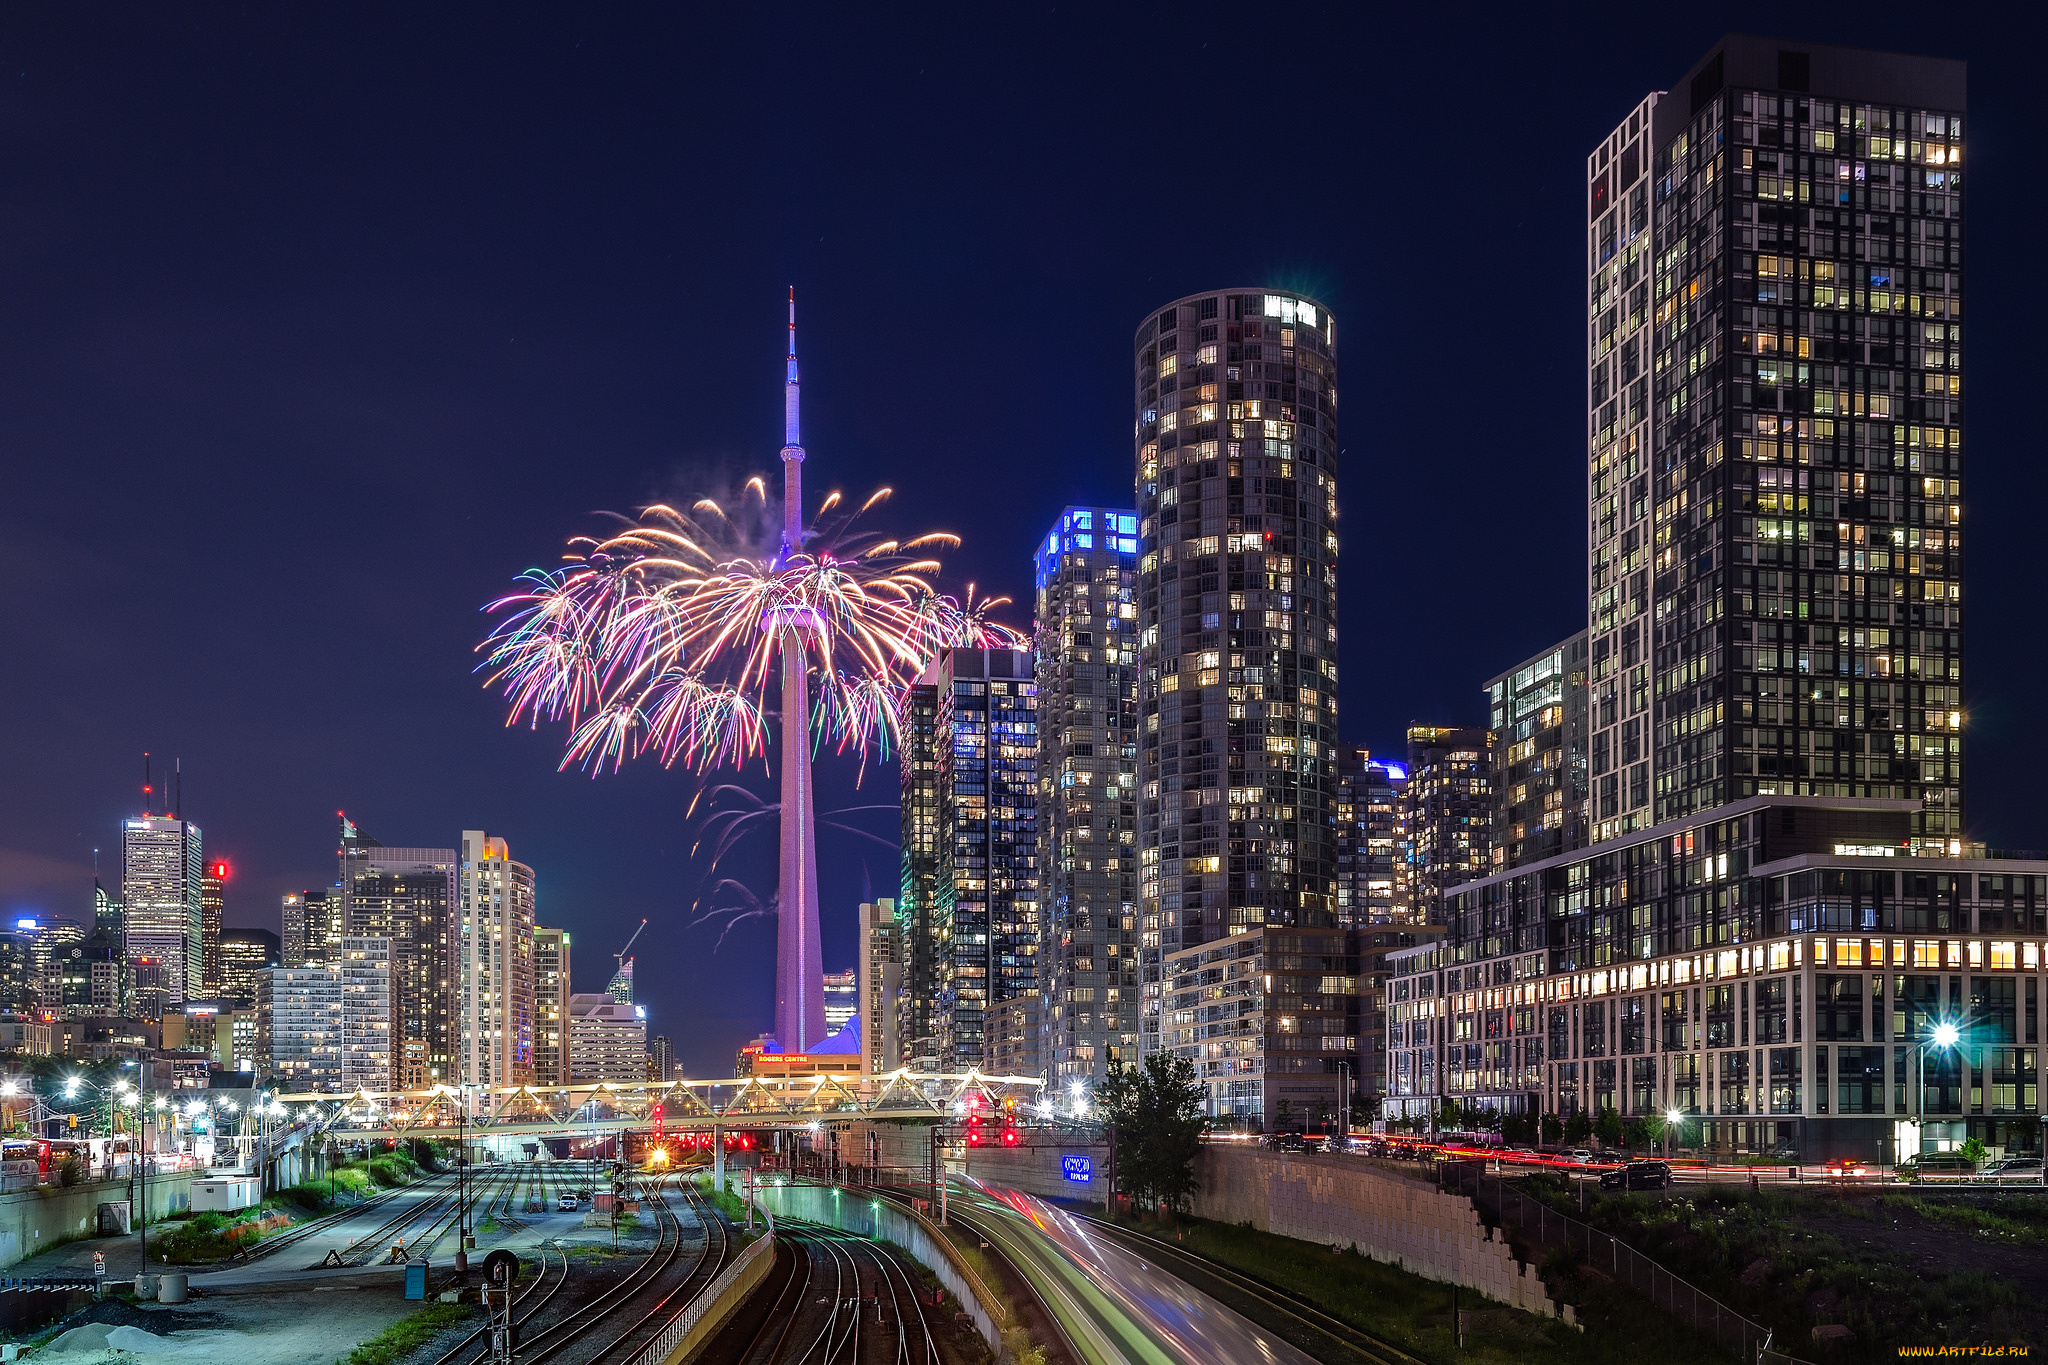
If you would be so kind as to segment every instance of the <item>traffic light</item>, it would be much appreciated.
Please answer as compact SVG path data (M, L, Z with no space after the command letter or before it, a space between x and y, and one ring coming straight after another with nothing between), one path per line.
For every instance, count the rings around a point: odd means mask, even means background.
M1016 1101L1014 1097L1006 1097L1003 1103L1004 1114L1001 1136L1001 1144L1006 1147L1018 1145L1019 1139L1016 1123Z

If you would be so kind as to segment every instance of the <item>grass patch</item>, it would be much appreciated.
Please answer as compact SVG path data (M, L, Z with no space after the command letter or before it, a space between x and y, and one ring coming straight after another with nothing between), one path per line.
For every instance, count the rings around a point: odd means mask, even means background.
M1886 1194L1873 1201L1875 1210L1892 1219L1915 1217L1977 1235L1989 1245L2039 1244L2048 1241L2048 1198L2036 1195L2016 1195L2000 1193L1985 1201L1951 1202L1938 1198L1901 1194Z
M1523 1362L1589 1362L1593 1365L1627 1365L1652 1358L1662 1365L1726 1365L1726 1355L1631 1294L1597 1282L1560 1285L1586 1329L1583 1333L1561 1322L1485 1301L1473 1290L1458 1290L1457 1307L1468 1314L1465 1347L1457 1349L1452 1311L1453 1288L1373 1260L1349 1248L1340 1251L1238 1225L1183 1218L1176 1245L1290 1293L1361 1330L1425 1361L1462 1365L1519 1365ZM1158 1223L1119 1218L1118 1223L1154 1237L1173 1235Z
M701 1176L697 1178L700 1188L713 1206L731 1222L744 1227L746 1220L746 1206L743 1200L729 1191L713 1188L710 1176Z
M437 1333L469 1316L474 1309L466 1304L446 1304L435 1302L391 1325L382 1332L357 1346L339 1360L338 1365L391 1365L416 1351Z

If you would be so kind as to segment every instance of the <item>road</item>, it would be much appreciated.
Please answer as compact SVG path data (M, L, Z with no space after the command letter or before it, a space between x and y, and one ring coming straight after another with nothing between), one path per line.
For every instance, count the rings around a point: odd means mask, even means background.
M971 1190L953 1198L949 1218L990 1241L1027 1279L1089 1365L1255 1365L1314 1365L1313 1358L1262 1329L1208 1295L1130 1251L1067 1212L1034 1197L969 1180Z

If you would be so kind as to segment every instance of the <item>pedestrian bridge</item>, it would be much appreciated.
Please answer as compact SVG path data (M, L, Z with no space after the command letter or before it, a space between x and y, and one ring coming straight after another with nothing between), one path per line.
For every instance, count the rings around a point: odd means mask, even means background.
M366 1138L539 1136L556 1137L596 1136L658 1128L669 1134L724 1128L807 1128L814 1124L858 1120L912 1122L944 1121L979 1103L993 1110L1012 1100L1019 1106L1036 1103L1045 1083L1037 1077L991 1075L972 1070L962 1073L923 1073L901 1070L871 1077L827 1073L638 1083L600 1082L562 1086L434 1086L422 1090L282 1093L274 1101L297 1111L297 1117L335 1134Z

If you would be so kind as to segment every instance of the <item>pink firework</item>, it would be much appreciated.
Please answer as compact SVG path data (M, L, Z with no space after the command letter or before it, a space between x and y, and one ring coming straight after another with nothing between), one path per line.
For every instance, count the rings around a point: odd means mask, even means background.
M885 488L849 515L833 493L794 550L755 553L721 505L705 498L687 513L659 504L606 540L576 539L563 567L522 574L522 589L486 606L502 618L481 646L488 686L501 687L510 705L507 724L565 721L571 732L561 765L579 764L594 773L647 754L700 771L744 763L768 748L767 710L788 652L811 679L810 739L846 751L886 753L898 740L905 692L942 649L958 646L1022 647L1021 637L989 616L1008 599L954 598L933 585L940 564L929 552L956 546L957 538L936 532L905 542L855 531L855 521L889 496ZM742 495L746 503L766 497L763 482L755 478Z

